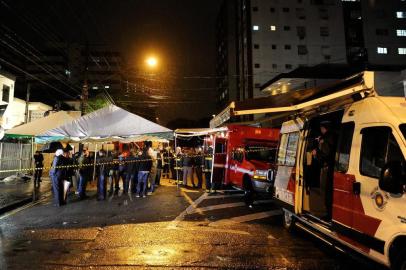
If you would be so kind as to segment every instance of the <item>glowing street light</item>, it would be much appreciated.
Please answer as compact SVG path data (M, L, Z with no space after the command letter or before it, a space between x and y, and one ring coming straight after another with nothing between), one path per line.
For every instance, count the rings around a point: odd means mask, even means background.
M147 65L152 68L156 66L158 61L157 60L155 57L149 57L146 61Z

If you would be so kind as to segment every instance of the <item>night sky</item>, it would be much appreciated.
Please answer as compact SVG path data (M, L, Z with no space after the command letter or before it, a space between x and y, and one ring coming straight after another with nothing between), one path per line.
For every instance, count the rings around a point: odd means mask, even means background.
M38 1L2 0L8 7L1 5L2 12L10 12L1 23L9 27L22 37L30 42L39 46L44 42L51 42L60 41L97 44L106 44L120 51L127 65L137 67L144 63L146 55L153 54L160 58L161 68L165 67L172 75L178 103L163 104L157 111L162 125L177 118L186 118L194 120L210 116L215 112L214 97L214 78L198 79L194 77L206 77L215 76L215 21L221 2L217 0L138 0L102 1L88 0L60 0L56 1L46 0ZM39 33L33 29L32 25L38 25ZM170 95L171 89L163 89Z

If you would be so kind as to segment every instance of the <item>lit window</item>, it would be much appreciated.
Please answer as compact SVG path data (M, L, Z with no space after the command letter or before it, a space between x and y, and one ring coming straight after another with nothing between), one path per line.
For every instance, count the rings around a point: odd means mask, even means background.
M93 86L92 89L97 90L99 88L97 86Z
M254 25L253 28L254 31L258 31L259 30L259 26L258 25Z
M397 12L396 13L396 17L399 18L406 18L406 12L404 11L399 11Z
M402 55L406 55L406 48L398 48L398 54Z
M276 26L275 25L271 25L270 27L270 31L276 31Z
M385 47L377 47L377 53L380 54L387 54L387 48Z
M109 89L110 87L111 86L108 85L104 86L105 89Z
M406 36L406 30L404 29L398 29L396 30L397 36Z

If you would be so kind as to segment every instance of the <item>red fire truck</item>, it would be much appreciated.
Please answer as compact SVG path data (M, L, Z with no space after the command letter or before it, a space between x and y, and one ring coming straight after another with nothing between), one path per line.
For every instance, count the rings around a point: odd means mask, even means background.
M213 147L213 166L211 180L217 186L223 185L228 186L232 186L245 191L247 203L252 201L254 193L269 193L272 191L275 169L275 160L279 137L279 129L273 128L263 128L231 124L224 127L212 129L179 129L175 131L177 138L183 137L202 136L206 136L205 143Z

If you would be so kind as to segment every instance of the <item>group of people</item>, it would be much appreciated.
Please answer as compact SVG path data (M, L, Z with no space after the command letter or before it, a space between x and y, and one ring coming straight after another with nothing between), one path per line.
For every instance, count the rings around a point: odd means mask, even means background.
M206 192L210 192L216 188L212 183L212 159L213 151L211 147L206 147L203 152L202 148L186 148L177 147L175 154L175 166L173 172L173 178L178 180L183 186L188 186L188 181L190 178L191 187L199 189L203 187L203 175L205 179ZM197 184L195 184L195 180L194 176L196 173L197 179Z
M105 200L108 196L117 195L120 190L120 182L122 182L122 194L133 194L137 197L145 197L153 194L160 184L161 176L174 179L179 185L188 186L188 179L194 188L203 188L203 175L207 192L211 189L212 148L208 148L204 151L200 148L182 148L178 147L174 150L160 146L157 150L152 148L152 142L146 141L142 149L133 149L128 152L122 153L114 150L109 152L102 149L94 155L85 147L72 156L69 150L58 149L55 153L50 172L55 205L60 206L67 203L67 194L75 192L81 200L87 198L86 188L88 183L93 180L93 175L97 182L97 200ZM37 165L43 167L43 159L42 154ZM195 184L195 174L198 178Z
M85 148L71 156L70 151L66 150L58 149L55 153L50 172L50 176L52 183L52 189L54 196L54 203L59 206L66 203L66 188L64 188L68 181L71 189L75 189L79 199L83 199L87 198L86 189L88 183L93 180L93 175L97 181L97 200L105 200L108 195L118 194L120 187L120 179L122 182L123 194L133 193L138 197L145 197L152 194L160 183L162 172L169 173L169 165L165 166L164 158L166 150L161 147L156 150L152 149L152 142L145 142L143 149L133 149L128 153L120 153L117 151L106 152L105 150L99 150L96 154L96 167L94 157L90 154L89 149Z

